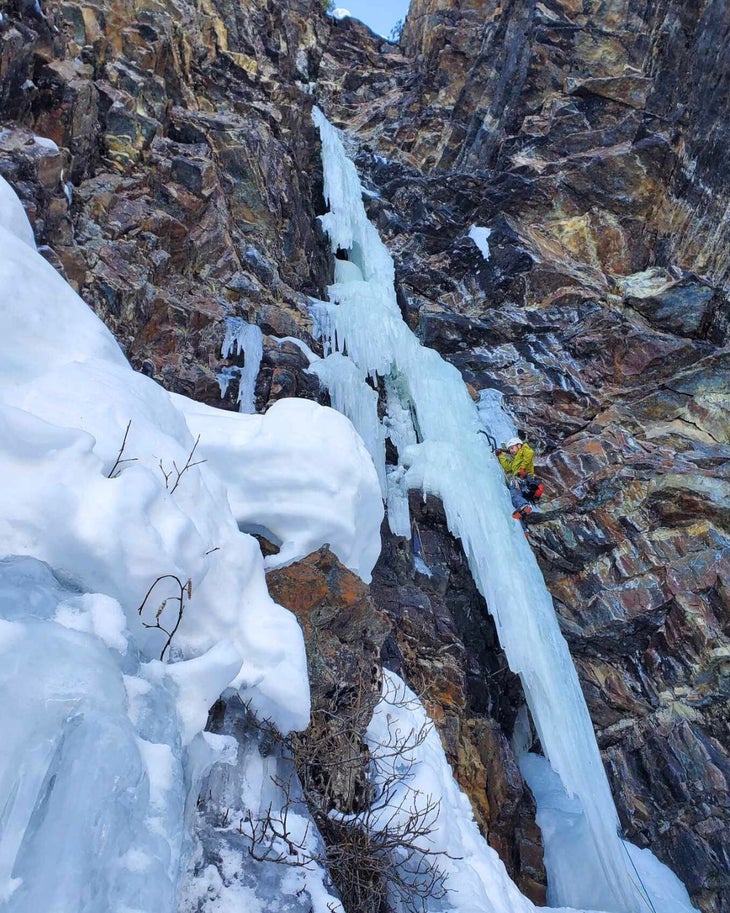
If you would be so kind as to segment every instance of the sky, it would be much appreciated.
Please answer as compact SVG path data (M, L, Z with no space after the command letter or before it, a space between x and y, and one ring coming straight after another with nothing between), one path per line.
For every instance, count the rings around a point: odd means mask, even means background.
M340 2L336 0L336 8L348 10L352 16L362 21L378 34L388 37L391 30L398 20L405 18L409 5L409 0L344 0Z

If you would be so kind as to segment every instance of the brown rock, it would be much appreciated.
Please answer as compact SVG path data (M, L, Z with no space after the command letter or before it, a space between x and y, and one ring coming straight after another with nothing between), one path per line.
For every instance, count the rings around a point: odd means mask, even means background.
M305 559L267 574L267 583L272 597L297 615L305 634L312 700L312 723L301 737L297 752L299 772L306 789L312 789L325 796L331 807L347 813L361 809L368 796L366 771L367 755L363 740L364 732L381 691L380 647L390 628L389 622L371 601L366 584L342 565L326 546Z

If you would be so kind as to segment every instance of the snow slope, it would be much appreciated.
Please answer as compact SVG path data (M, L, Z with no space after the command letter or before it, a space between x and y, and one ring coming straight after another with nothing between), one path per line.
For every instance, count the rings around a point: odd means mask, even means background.
M258 542L240 531L228 501L241 504L249 490L238 491L235 471L222 482L213 463L222 428L233 429L225 456L232 464L240 452L249 470L261 459L261 427L265 425L268 469L256 478L258 505L276 504L276 525L290 561L327 542L367 574L379 549L378 525L382 510L375 471L347 420L310 402L282 404L267 418L195 409L131 369L113 336L36 250L30 225L13 190L0 178L0 478L0 703L3 737L0 747L0 897L14 913L53 909L55 913L173 909L191 835L186 830L202 777L215 760L236 761L232 740L203 733L210 706L225 689L233 687L257 714L268 717L283 733L306 727L309 717L309 690L302 634L295 617L269 598ZM185 416L205 412L201 451L211 445L211 459L179 471L199 458ZM308 525L307 510L318 515L323 498L328 500L328 522ZM327 469L351 481L322 490ZM270 516L248 509L251 522L274 525ZM307 469L324 452L331 455L318 474ZM289 467L300 467L293 485Z

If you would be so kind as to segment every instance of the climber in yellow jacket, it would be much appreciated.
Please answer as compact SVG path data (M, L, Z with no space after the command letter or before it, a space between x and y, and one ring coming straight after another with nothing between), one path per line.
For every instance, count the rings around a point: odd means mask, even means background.
M515 437L505 445L507 453L500 449L496 451L500 464L509 478L513 480L518 477L534 476L534 450L525 442Z
M534 461L534 451L529 445L515 436L504 445L506 453L501 448L496 451L500 464L507 475L511 498L514 509L513 518L521 520L532 512L532 504L540 498L544 489L542 484L535 478Z

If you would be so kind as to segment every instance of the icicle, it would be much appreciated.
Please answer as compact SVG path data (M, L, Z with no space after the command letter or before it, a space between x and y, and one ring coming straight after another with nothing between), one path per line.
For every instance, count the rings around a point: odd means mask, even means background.
M333 304L310 297L310 306L309 310L313 321L313 329L312 334L314 339L322 342L323 350L325 358L335 350L334 337Z
M387 514L390 531L394 535L409 538L411 533L410 526L410 517L408 501L408 491L405 484L405 472L402 466L395 467L389 466L387 470Z
M242 318L228 317L226 321L226 329L221 349L222 358L228 358L241 353L245 356L243 368L232 366L223 369L218 378L222 398L226 394L229 384L235 373L240 375L238 398L239 412L251 414L255 413L255 386L263 354L262 332L257 325L247 323Z
M392 259L362 207L360 183L353 165L347 158L337 133L317 108L312 115L321 135L325 194L331 209L321 220L334 251L345 250L363 278L342 267L328 294L336 306L327 308L327 338L336 351L347 354L362 375L399 377L399 396L404 409L413 408L421 443L408 445L400 456L408 486L441 497L451 532L461 539L476 583L486 599L511 669L519 674L543 748L569 795L579 796L588 824L593 853L604 875L615 913L645 913L647 906L628 869L625 852L617 833L619 823L589 716L567 645L561 634L550 597L533 554L518 523L511 519L511 506L502 471L479 430L483 425L458 371L434 351L424 348L402 320L394 291ZM372 430L368 431L376 466L381 464L381 438Z
M366 378L353 362L339 353L335 353L315 362L309 367L308 372L316 375L329 393L333 408L347 416L356 428L373 459L384 497L386 493L384 433L378 415L378 393L366 382Z
M410 403L408 407L403 403L408 403L408 398L406 392L407 386L401 377L390 375L385 378L387 409L384 424L387 435L400 453L407 447L418 442L414 426Z

